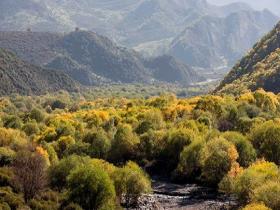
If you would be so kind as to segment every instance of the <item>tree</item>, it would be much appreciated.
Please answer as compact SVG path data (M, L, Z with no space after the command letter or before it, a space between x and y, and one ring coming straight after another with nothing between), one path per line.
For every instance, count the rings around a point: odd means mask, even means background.
M175 169L179 161L181 151L182 152L184 148L184 147L190 145L194 140L196 135L194 131L190 129L174 129L176 130L172 130L167 133L167 144L166 148L164 152L166 157L165 157L168 162L166 165L166 168L171 171Z
M106 159L109 151L111 148L111 142L102 128L96 132L91 132L86 134L83 140L85 142L90 144L89 151L89 155L94 158L99 158Z
M73 170L67 178L67 180L69 191L69 200L78 204L85 209L108 210L115 210L115 202L116 200L114 186L107 173L102 170L102 169L98 167L94 167L89 164L87 165L76 168L74 171Z
M44 157L36 152L35 152L27 150L25 151L18 152L16 157L13 163L14 181L16 185L21 191L24 195L24 197L25 201L29 201L31 199L38 193L42 191L45 187L47 183L46 164Z
M43 112L41 110L37 109L32 109L29 116L31 120L32 119L37 121L36 122L40 123L41 122L44 120L45 116Z
M239 156L237 160L238 163L243 167L248 167L251 163L255 162L257 154L253 146L249 140L244 136L241 134L237 132L227 132L222 135L222 136L229 141L234 144L238 152Z
M139 138L137 136L133 131L130 125L126 124L122 124L121 126L120 124L112 142L112 145L110 155L110 159L115 162L124 162L130 159L135 155L135 151L136 147L139 142Z
M130 161L122 168L117 169L114 173L113 176L114 183L117 195L120 201L123 197L125 200L125 202L128 207L131 206L135 205L137 203L138 199L143 193L147 193L151 192L151 183L148 177L145 173L136 163Z
M237 176L235 181L234 182L233 191L237 196L241 202L245 203L250 202L253 195L254 190L258 189L257 188L265 185L266 181L271 180L279 179L279 170L277 166L273 163L264 161L258 161L250 166L249 168L245 169L242 173Z
M259 157L263 157L269 161L275 162L276 164L280 165L280 125L271 121L267 121L269 122L264 123L252 130L251 134L252 142L255 148L257 149Z
M200 175L201 171L200 160L201 151L205 143L203 140L196 140L193 142L188 146L186 146L180 155L180 160L174 175L175 175L175 178L180 180L181 181L193 180Z
M201 152L200 162L202 167L202 177L203 181L210 185L212 185L216 186L222 179L230 170L232 166L233 163L237 160L238 156L238 154L236 150L234 145L223 138L219 137L217 139L217 137L207 142L207 143L204 147Z
M90 158L86 157L81 157L76 155L72 155L64 158L58 162L58 163L51 166L49 170L49 177L51 186L60 190L62 190L67 184L67 176L75 169L79 166L80 166L89 162L90 160Z

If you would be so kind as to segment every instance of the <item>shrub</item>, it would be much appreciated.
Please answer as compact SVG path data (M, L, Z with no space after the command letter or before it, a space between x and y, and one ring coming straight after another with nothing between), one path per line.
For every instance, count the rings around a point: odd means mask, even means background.
M15 151L7 147L0 147L0 167L1 167L11 164L14 159L16 154Z
M112 209L113 210L115 209L115 193L114 186L107 173L100 168L96 167L96 168L91 165L86 165L77 168L71 172L67 179L68 186L69 190L69 200L78 204L85 209L108 210Z
M47 165L45 158L40 154L36 152L26 151L21 151L23 152L18 152L16 157L13 163L14 181L15 184L20 190L24 195L25 202L33 198L38 193L42 191L46 185L47 181L46 168L46 163Z
M70 147L72 147L70 146L75 144L75 139L70 136L62 136L62 138L61 136L57 142L57 153L59 157L62 157L65 151L69 149Z
M6 207L7 205L11 208L9 209L19 209L19 208L24 206L24 201L21 195L17 194L14 192L13 192L12 188L8 187L0 187L0 203L3 203Z
M5 116L3 119L3 123L4 127L9 128L17 129L21 129L22 125L23 125L22 121L19 117L12 115L8 116Z
M37 134L41 131L40 130L37 123L35 122L37 121L30 121L32 122L28 122L23 126L22 130L23 128L23 130L26 134L26 135L30 136L36 134Z
M106 159L109 151L111 147L111 143L109 139L106 135L106 134L103 130L99 130L96 132L87 133L83 140L85 142L90 144L89 150L89 154L91 157L98 158Z
M179 179L179 180L184 182L188 180L193 180L200 175L201 171L200 160L201 151L205 143L201 140L197 140L193 142L188 146L186 146L180 155L180 160L174 175L175 175L175 179Z
M215 138L209 141L204 147L201 152L200 163L201 163L202 171L202 180L208 184L213 185L217 185L227 173L228 173L232 166L232 163L238 158L238 154L236 150L234 145L223 138L219 137L221 138ZM233 158L231 153L234 153Z
M12 184L13 175L13 171L9 168L5 167L1 167L3 168L0 168L0 187L7 186L11 186Z
M125 199L125 204L128 206L134 205L137 203L138 199L141 195L141 194L151 192L151 183L148 177L143 171L137 164L130 161L122 168L120 168L115 171L113 177L114 182L117 195L120 199L124 197Z
M275 162L276 164L280 165L280 125L272 121L268 121L252 130L251 134L252 142L255 148L257 149L259 157L263 157L269 161Z
M139 138L134 134L132 129L130 125L124 124L126 125L121 125L119 126L117 131L112 142L112 146L110 154L110 159L115 162L124 162L130 159L135 155L135 151L136 147L139 142Z
M42 122L44 120L45 116L43 112L41 110L37 109L32 109L29 115L30 119L32 119L39 123L40 122Z
M57 188L61 190L62 189L65 187L66 187L67 182L66 181L67 177L71 172L72 171L77 168L77 167L89 162L90 160L89 158L85 157L81 157L76 155L72 155L61 160L56 164L51 166L49 170L49 177L51 186Z
M166 165L167 169L172 171L173 170L175 169L179 161L181 151L182 152L184 148L184 147L190 145L194 140L196 135L193 130L189 129L177 129L175 130L171 130L167 135L167 144L165 152L166 158L166 159L168 162Z
M257 203L253 203L251 204L250 204L243 208L242 210L272 210L263 204Z
M254 190L263 185L267 182L266 181L275 179L279 177L279 170L277 166L273 163L264 161L258 161L250 166L250 167L244 170L241 174L237 176L235 181L234 182L233 190L234 192L238 197L240 201L245 203L251 200L251 198L253 195Z
M253 146L250 141L246 139L246 137L241 134L237 132L227 132L222 135L222 136L229 141L234 144L238 152L239 156L237 160L237 161L241 166L246 167L247 167L256 160L256 156L257 156L256 152Z
M279 199L280 191L280 185L279 181L269 181L256 188L253 192L251 196L251 199L256 202L260 202L264 203L267 207L269 207L274 210L276 210L280 209L280 197Z

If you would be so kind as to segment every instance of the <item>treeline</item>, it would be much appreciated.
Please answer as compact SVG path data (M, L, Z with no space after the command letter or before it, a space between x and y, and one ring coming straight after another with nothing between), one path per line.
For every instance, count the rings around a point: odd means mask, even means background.
M0 99L1 126L0 131L0 201L1 209L19 209L23 208L40 209L119 209L130 206L135 206L140 195L151 192L151 183L146 171L151 175L159 175L169 177L174 181L184 183L195 182L214 187L227 194L236 195L242 209L280 209L280 173L279 169L280 159L280 96L260 90L237 96L214 96L210 95L185 99L178 99L172 95L166 95L145 99L106 98L91 101L63 92L52 95L28 97L16 96Z

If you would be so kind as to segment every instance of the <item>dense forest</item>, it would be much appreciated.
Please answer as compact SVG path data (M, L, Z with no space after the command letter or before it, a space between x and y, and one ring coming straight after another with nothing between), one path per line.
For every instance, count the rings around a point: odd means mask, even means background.
M119 97L88 100L78 94L69 95L66 91L40 96L22 96L16 95L0 98L0 208L5 210L14 209L96 209L100 210L119 209L136 205L139 197L146 193L152 193L150 176L159 175L169 177L176 183L198 183L218 189L222 193L236 196L240 208L245 210L266 209L279 209L280 179L280 96L260 90L253 92L248 92L237 97L208 95L186 99L179 99L172 95L163 95L158 97L127 99Z

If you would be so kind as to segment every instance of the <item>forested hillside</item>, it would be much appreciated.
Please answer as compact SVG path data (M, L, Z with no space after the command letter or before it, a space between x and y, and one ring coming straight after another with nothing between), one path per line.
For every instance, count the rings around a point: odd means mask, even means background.
M134 51L117 45L109 39L94 32L82 31L77 30L68 34L37 32L0 32L0 47L6 48L15 52L18 56L27 61L38 65L60 70L67 74L73 79L82 84L87 86L104 84L109 83L141 83L164 82L180 83L185 86L189 86L191 84L202 80L203 78L196 73L185 64L180 61L168 56L166 61L164 61L167 65L161 71L174 75L172 79L164 77L159 77L153 73L162 68L163 64L155 61L159 60L163 61L162 58L145 59L139 54ZM153 60L152 66L148 64Z
M41 68L25 62L20 59L15 55L9 51L0 48L0 95L9 95L13 93L24 94L42 94L47 92L51 92L60 90L64 90L72 92L77 92L79 89L75 82L69 77L65 74L54 70L46 69Z
M279 90L280 57L279 51L280 45L280 24L279 22L271 32L261 39L245 57L238 62L229 74L225 78L220 85L216 90L217 92L230 93L238 93L243 92L247 90L255 90L259 88L263 88L268 91L279 93L280 89Z

